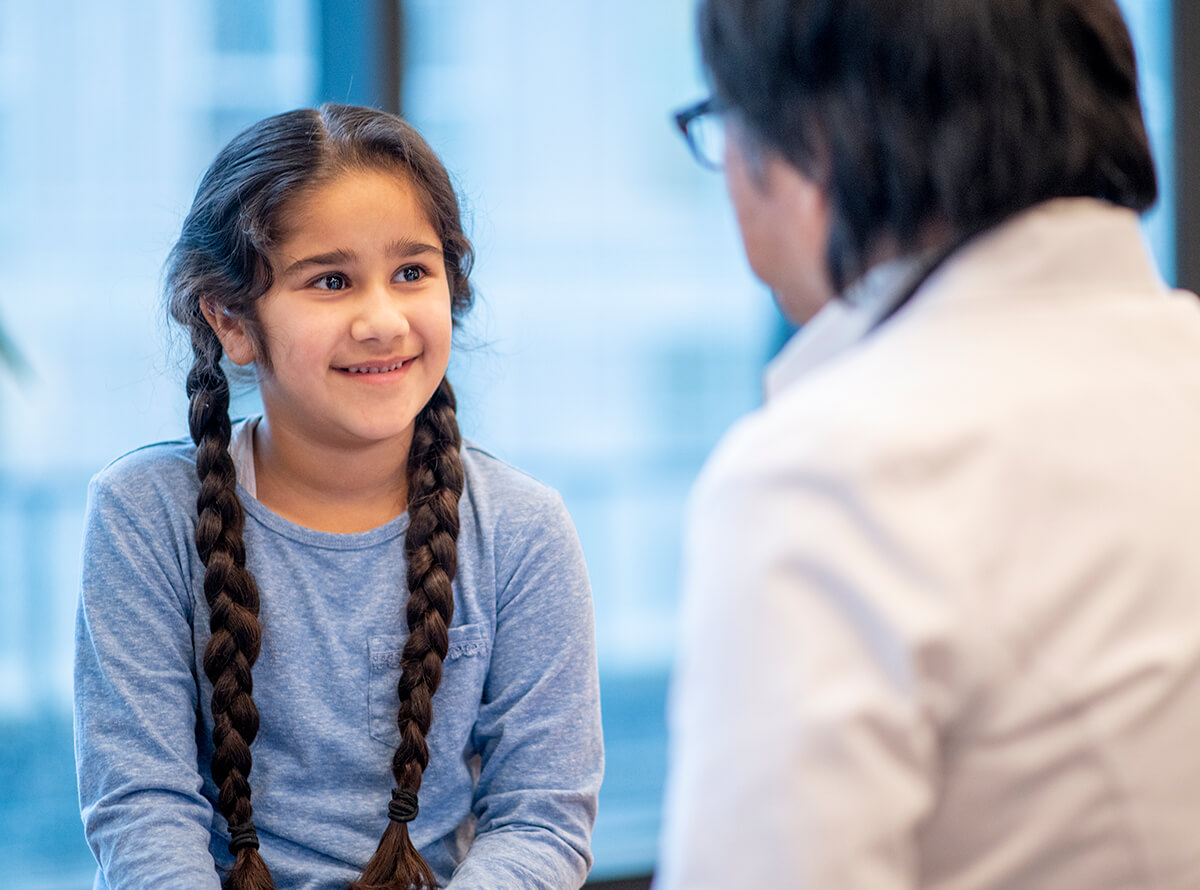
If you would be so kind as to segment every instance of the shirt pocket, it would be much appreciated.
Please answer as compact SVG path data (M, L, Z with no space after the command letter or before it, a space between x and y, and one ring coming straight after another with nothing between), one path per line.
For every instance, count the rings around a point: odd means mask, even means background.
M456 723L469 715L452 713L472 698L478 705L489 660L491 641L488 625L482 623L452 627L448 631L449 643L443 666L442 679L434 698L434 731L452 720ZM375 636L368 640L370 664L368 698L370 735L374 740L396 747L400 740L397 719L399 703L398 685L401 674L401 655L407 636ZM471 713L468 721L473 724L475 715ZM450 713L442 713L448 704Z

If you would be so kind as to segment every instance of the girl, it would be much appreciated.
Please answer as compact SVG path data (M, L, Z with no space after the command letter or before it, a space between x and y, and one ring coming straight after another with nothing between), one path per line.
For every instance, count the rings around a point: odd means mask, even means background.
M76 741L82 814L103 888L235 888L567 888L583 884L603 761L590 592L576 534L557 494L460 438L447 368L453 320L469 307L471 254L448 175L426 143L402 120L368 108L325 106L269 117L232 140L207 171L167 264L166 291L171 313L190 333L195 360L187 379L191 440L151 445L120 458L97 476L90 489L76 655ZM264 415L231 425L223 358L255 369Z

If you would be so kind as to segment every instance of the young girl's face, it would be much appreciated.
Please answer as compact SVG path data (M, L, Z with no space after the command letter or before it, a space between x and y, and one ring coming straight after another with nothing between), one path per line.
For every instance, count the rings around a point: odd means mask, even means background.
M314 443L339 448L393 440L407 452L416 415L431 397L446 371L451 345L451 302L441 243L412 187L400 176L370 169L347 172L287 206L283 237L272 257L275 284L256 306L269 363L259 362L259 385L269 425ZM241 350L225 348L236 363L256 358L243 330Z

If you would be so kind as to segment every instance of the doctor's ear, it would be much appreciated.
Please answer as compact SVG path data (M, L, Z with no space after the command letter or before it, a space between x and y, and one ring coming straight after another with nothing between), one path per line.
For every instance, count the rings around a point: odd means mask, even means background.
M224 352L235 365L244 366L254 361L255 355L254 345L246 329L246 321L234 315L226 308L219 306L210 300L202 299L200 303L201 310L207 322L216 334L222 345Z

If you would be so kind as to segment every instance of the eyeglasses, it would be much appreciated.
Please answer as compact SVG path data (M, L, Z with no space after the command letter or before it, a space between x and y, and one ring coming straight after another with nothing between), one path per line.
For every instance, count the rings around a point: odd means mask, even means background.
M725 131L724 110L717 100L711 97L675 113L674 119L696 161L706 168L713 170L722 170L725 148Z

